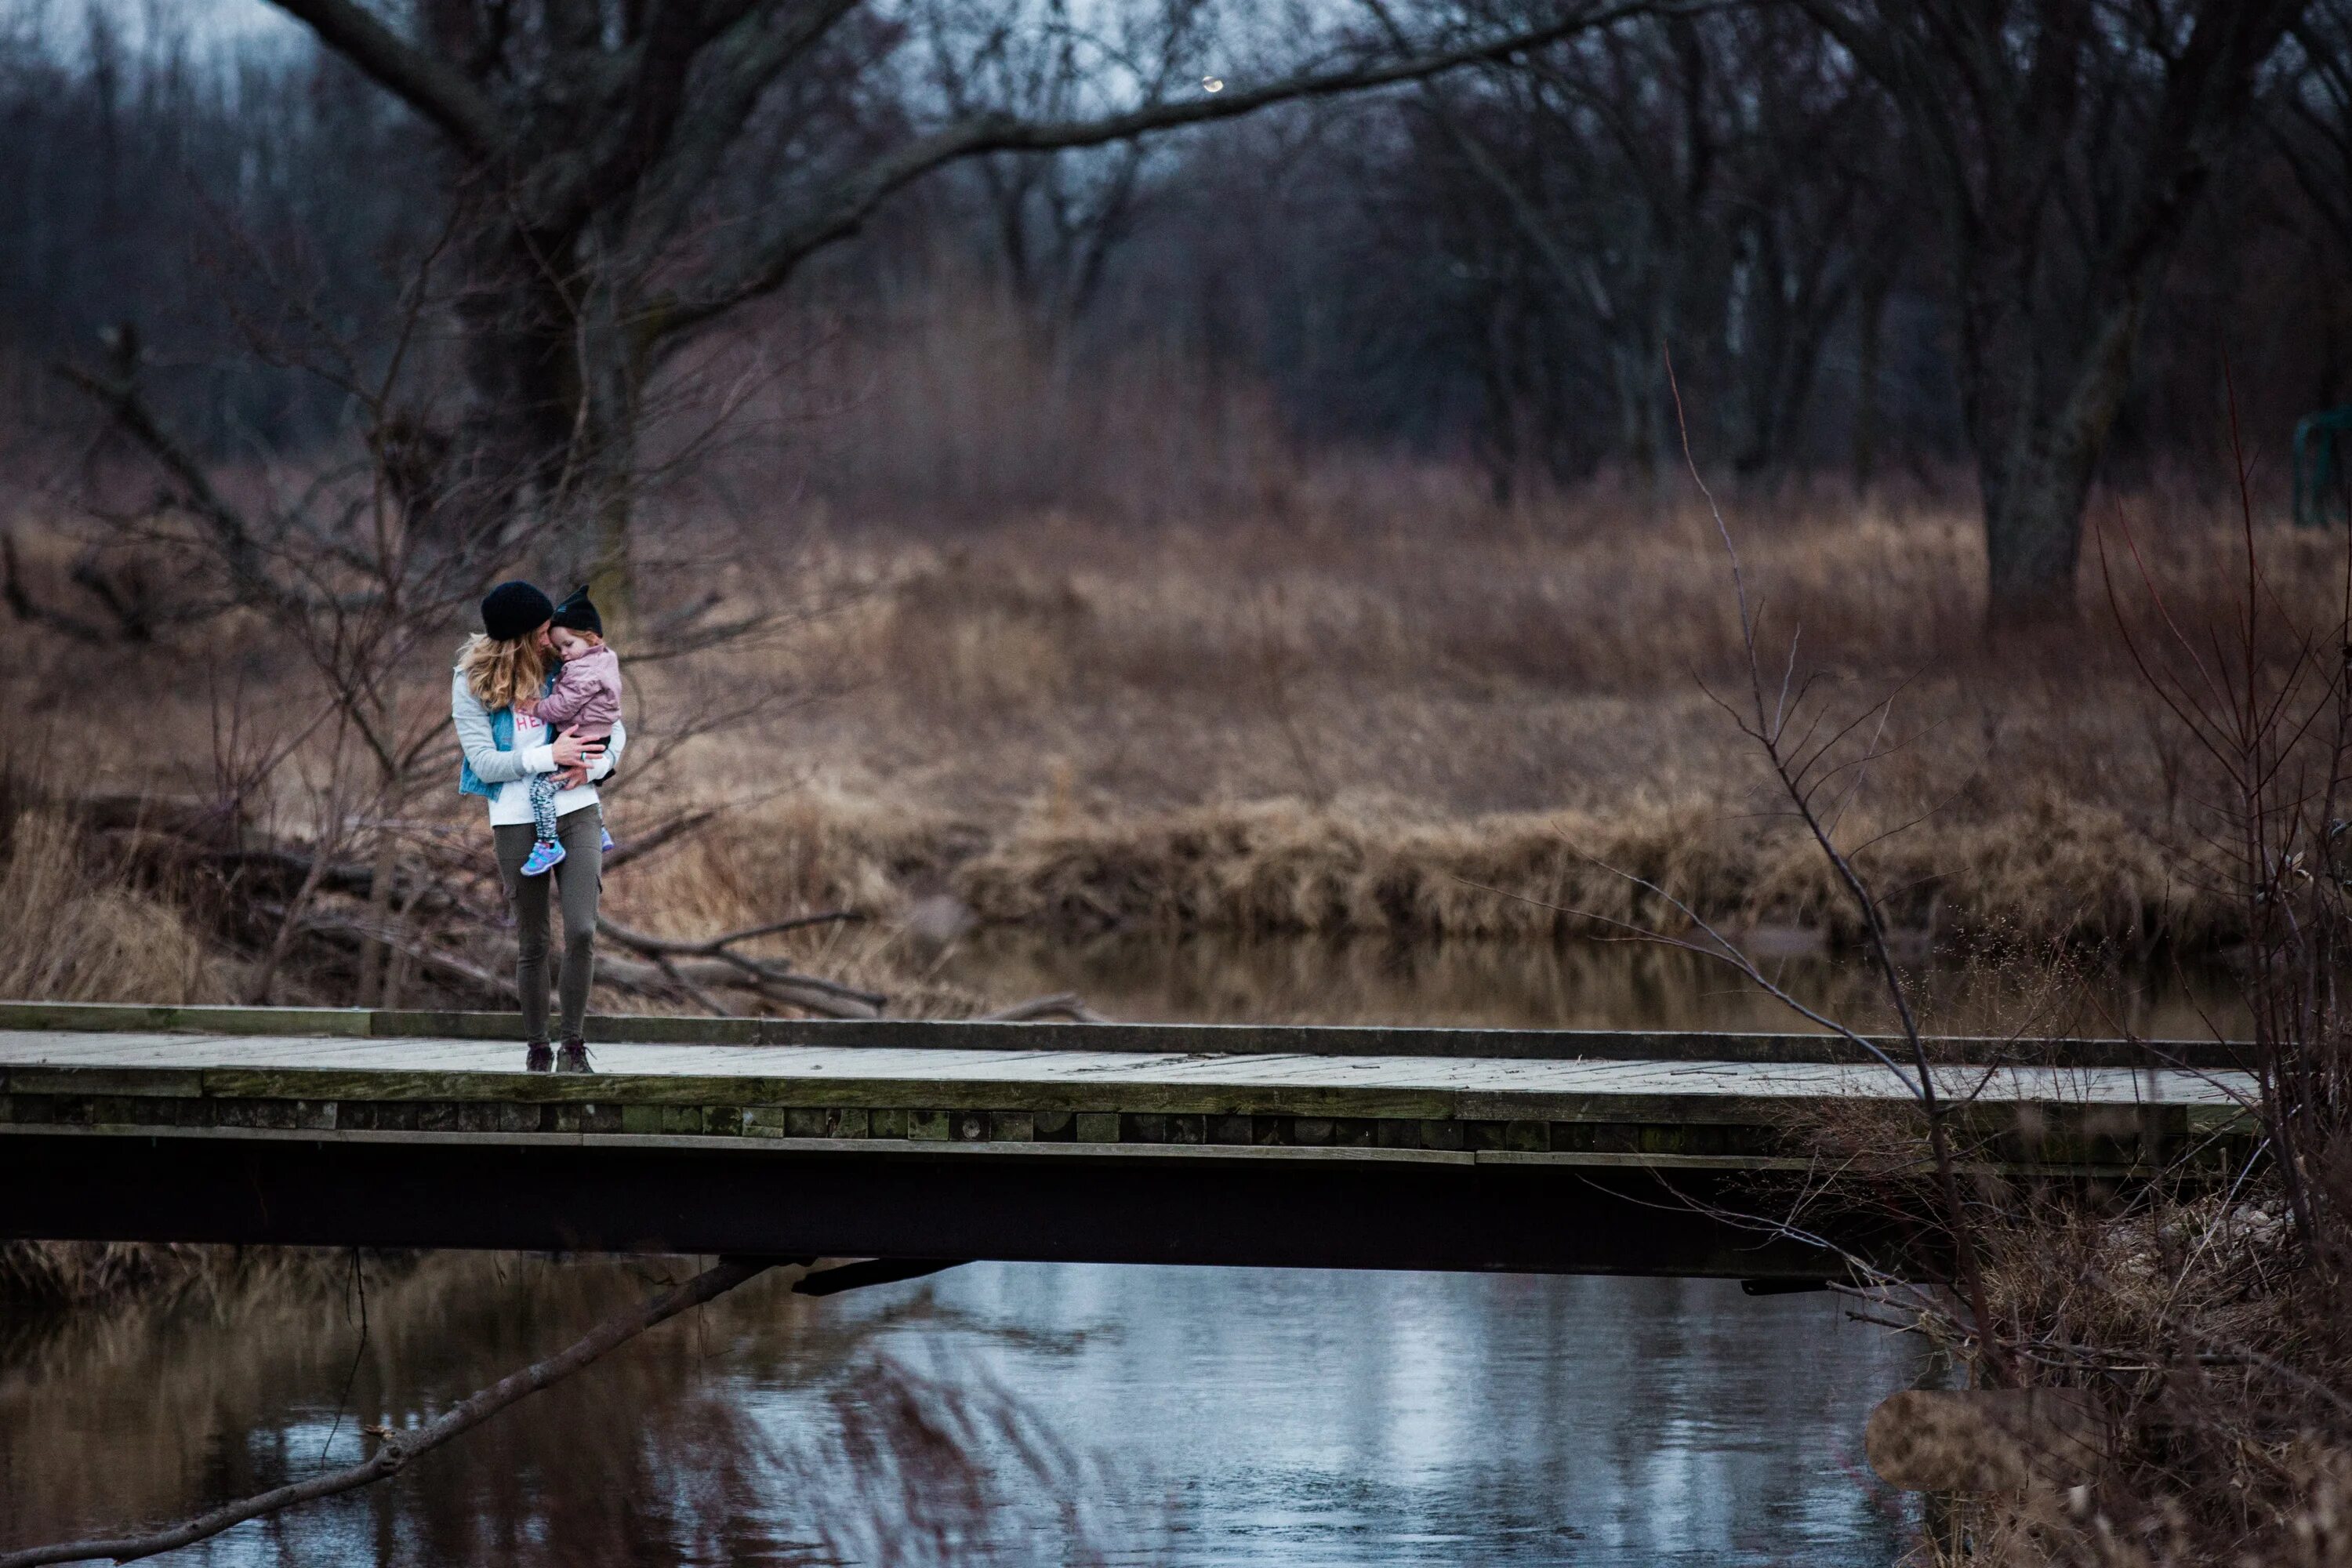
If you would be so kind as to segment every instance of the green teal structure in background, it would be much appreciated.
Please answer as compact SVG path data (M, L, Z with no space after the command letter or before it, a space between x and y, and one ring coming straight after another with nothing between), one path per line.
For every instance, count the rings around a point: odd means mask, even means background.
M2293 441L2294 519L2299 525L2316 527L2352 520L2352 404L2304 416L2296 425Z

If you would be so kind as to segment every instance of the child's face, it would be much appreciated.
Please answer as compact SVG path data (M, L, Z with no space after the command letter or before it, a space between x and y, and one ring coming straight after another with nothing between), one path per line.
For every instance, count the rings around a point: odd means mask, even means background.
M568 628L555 627L551 630L551 638L558 657L567 660L577 658L598 645L585 634Z

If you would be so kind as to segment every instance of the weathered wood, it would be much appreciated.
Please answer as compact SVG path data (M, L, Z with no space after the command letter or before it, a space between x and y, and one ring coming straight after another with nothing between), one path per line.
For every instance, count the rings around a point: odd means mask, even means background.
M961 1051L1057 1050L1115 1053L1416 1057L1541 1060L1590 1059L1734 1064L1806 1062L1867 1063L1868 1055L1848 1041L1823 1035L1751 1032L1496 1029L1387 1026L1003 1022L973 1020L803 1020L595 1015L589 1023L592 1040L689 1045L796 1045ZM0 1002L0 1030L89 1030L463 1040L520 1040L520 1017L495 1012L227 1007ZM2028 1063L2094 1068L2158 1066L2221 1070L2245 1066L2245 1047L2232 1042L1953 1037L1929 1041L1937 1060Z
M604 1047L600 1058L615 1070L589 1075L520 1072L509 1046L462 1039L38 1032L0 1033L0 1130L28 1135L136 1133L189 1138L619 1147L971 1151L1000 1155L1034 1148L1259 1159L1328 1153L1665 1173L1797 1171L1811 1162L1790 1128L1842 1102L1905 1103L1890 1074L1829 1064L1682 1064L1560 1060L950 1051L761 1047ZM2225 1082L2183 1075L2031 1069L1990 1079L2008 1098L1963 1114L1973 1173L2063 1182L2130 1180L2178 1161L2194 1132L2220 1163L2241 1154L2249 1131ZM2195 1106L2162 1102L2167 1093L2198 1098Z
M1528 1268L1821 1277L1828 1263L1811 1242L1759 1265L1753 1233L1714 1217L1656 1237L1673 1183L1747 1181L1810 1166L1805 1129L1828 1111L1908 1117L1908 1090L1886 1070L1832 1062L994 1049L698 1041L602 1043L595 1074L527 1072L512 1042L461 1036L255 1032L251 1009L217 1035L173 1032L143 1008L120 1033L61 1027L91 1016L44 1013L42 1027L0 1031L1 1234L332 1245L774 1248L827 1256L977 1256L1356 1266ZM1960 1115L1969 1171L2080 1184L2149 1174L2202 1140L2232 1159L2251 1142L2241 1075L2103 1068L1954 1068L1951 1080L1989 1096ZM1388 1202L1411 1202L1436 1231L1381 1242ZM427 1201L411 1189L430 1170L446 1195ZM449 1194L489 1190L499 1202L469 1205Z

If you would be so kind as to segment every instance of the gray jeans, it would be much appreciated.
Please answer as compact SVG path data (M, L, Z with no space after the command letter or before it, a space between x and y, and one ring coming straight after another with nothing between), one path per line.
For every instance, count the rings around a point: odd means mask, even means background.
M525 879L519 872L536 838L532 824L497 825L493 829L497 862L518 924L518 984L527 1040L535 1044L549 1041L550 882L562 904L564 941L559 980L562 1038L581 1039L593 970L593 943L601 884L601 820L599 809L589 805L557 818L557 837L567 856L549 873Z

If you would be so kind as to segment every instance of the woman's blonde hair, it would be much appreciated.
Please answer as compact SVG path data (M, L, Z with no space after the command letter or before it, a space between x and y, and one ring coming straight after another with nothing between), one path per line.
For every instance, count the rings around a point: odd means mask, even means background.
M469 637L461 649L457 660L470 693L490 711L510 708L520 699L538 696L544 682L546 661L535 634L501 641L478 632Z

